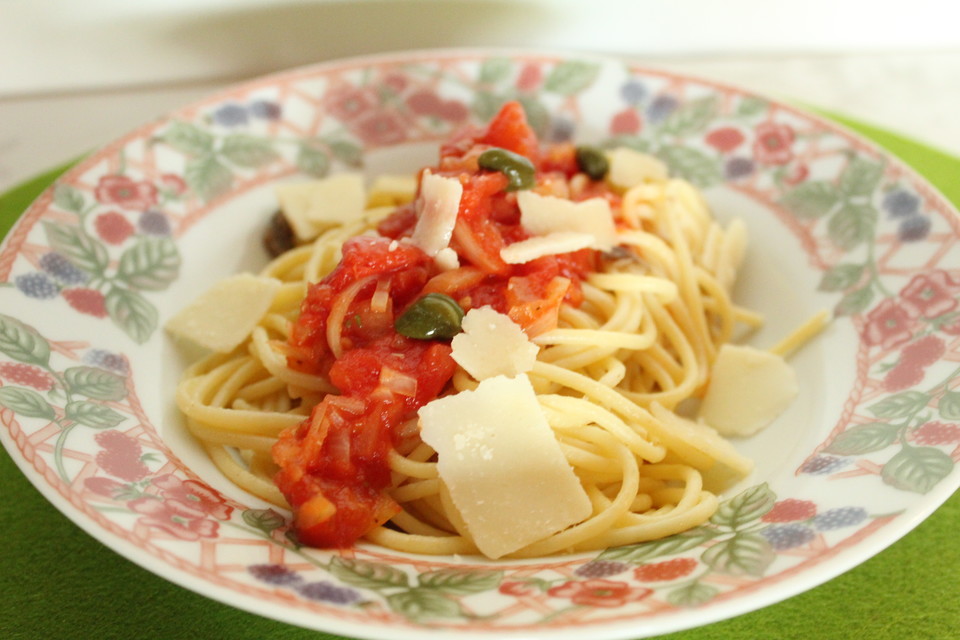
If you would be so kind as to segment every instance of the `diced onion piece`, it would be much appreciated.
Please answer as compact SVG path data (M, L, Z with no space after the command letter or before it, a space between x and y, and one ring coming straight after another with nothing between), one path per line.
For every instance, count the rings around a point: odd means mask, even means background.
M518 194L517 199L521 214L521 225L531 233L540 236L556 233L576 233L591 235L593 240L589 246L601 250L609 250L616 244L617 236L612 212L608 200L601 198L593 198L578 202L552 196L545 196L532 191L523 191Z
M325 228L360 218L364 211L366 199L362 175L355 173L334 174L323 179L299 183L284 183L276 185L275 190L282 211L299 241L303 242L313 239Z
M421 438L438 453L438 473L471 538L483 554L491 558L498 558L583 521L593 512L590 500L564 455L541 409L532 385L525 374L514 378L499 376L483 380L476 389L432 401L420 409Z
M457 179L440 176L425 171L422 177L420 195L417 203L418 211L418 219L411 237L411 242L432 257L449 245L456 222L463 191L463 187Z
M712 368L710 382L700 408L699 416L725 436L747 436L755 433L770 423L784 411L796 397L799 390L795 372L785 360L779 355L752 347L726 344L719 351Z
M624 191L642 183L651 182L661 182L668 179L669 173L665 164L654 156L625 147L619 147L607 152L609 167L606 180L613 186Z
M231 351L246 339L270 307L275 296L281 287L281 281L242 272L221 280L186 307L182 309L166 323L166 330L175 336L186 339L200 346L213 351L226 353Z
M519 325L508 316L500 313L489 307L480 307L468 311L464 317L461 324L463 331L455 336L451 341L453 359L468 373L478 381L500 375L511 377L529 371L533 368L539 348L530 341Z
M382 366L380 374L379 381L382 386L396 394L408 397L412 397L416 396L417 388L417 379L414 377L386 366Z

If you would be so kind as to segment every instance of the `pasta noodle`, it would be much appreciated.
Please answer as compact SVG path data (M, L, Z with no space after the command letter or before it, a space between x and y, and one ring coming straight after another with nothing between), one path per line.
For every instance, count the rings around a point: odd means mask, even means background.
M539 350L529 375L543 413L566 459L590 500L590 517L510 554L517 558L597 549L655 539L694 528L712 516L726 482L748 474L753 464L710 428L682 416L686 403L702 395L720 346L731 340L738 322L755 327L763 318L732 303L731 290L745 250L746 231L740 220L723 227L713 218L699 192L682 179L648 179L613 198L618 244L581 283L582 302L560 304L555 326L532 337ZM261 274L282 282L268 310L246 340L229 354L213 354L188 368L177 390L177 402L193 435L201 441L213 461L232 482L280 508L290 507L273 479L278 469L270 454L281 433L304 423L317 403L337 399L343 411L358 411L327 377L292 367L290 339L308 289L333 271L340 260L345 239L374 233L386 210L379 210L324 231L312 243L289 250L272 261ZM479 551L438 473L435 450L418 438L417 419L407 419L387 459L390 472L387 494L400 508L386 523L368 529L364 537L370 542L401 551L428 554L473 554ZM366 277L351 283L331 309L324 336L335 358L341 356L347 343L343 335L355 297L373 286ZM442 292L458 291L480 280L469 265L436 275L429 287ZM574 195L589 188L589 181L579 172L563 184L539 185L538 189ZM479 382L459 367L444 394L474 389ZM785 353L810 336L817 328L816 320L777 348ZM381 311L390 304L385 288L371 294L369 304ZM391 383L401 389L405 379L401 376ZM383 201L382 194L370 194L371 201Z

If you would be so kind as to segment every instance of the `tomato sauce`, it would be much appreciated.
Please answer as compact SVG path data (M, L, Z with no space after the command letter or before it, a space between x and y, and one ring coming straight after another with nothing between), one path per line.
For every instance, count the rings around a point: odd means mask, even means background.
M581 304L580 281L598 268L599 252L587 249L567 254L546 256L521 265L506 264L500 257L501 248L530 236L521 225L515 194L507 191L507 178L500 172L479 169L478 158L483 151L498 146L530 159L536 168L537 183L569 179L578 171L573 145L555 145L541 150L519 103L507 103L484 130L465 131L441 147L440 160L432 173L458 178L464 189L450 246L458 253L461 267L442 272L421 249L398 240L411 235L417 220L413 205L401 207L378 226L379 237L361 236L344 243L342 260L329 275L309 288L288 343L288 365L295 370L326 377L341 393L328 395L299 426L283 431L272 452L279 469L274 481L294 509L296 530L301 543L322 547L345 547L398 512L400 508L387 494L390 482L389 453L417 436L408 429L420 407L441 395L456 370L448 340L418 340L402 336L394 328L395 319L426 292L444 293L457 301L464 310L488 305L508 315L532 336L556 327L560 303Z

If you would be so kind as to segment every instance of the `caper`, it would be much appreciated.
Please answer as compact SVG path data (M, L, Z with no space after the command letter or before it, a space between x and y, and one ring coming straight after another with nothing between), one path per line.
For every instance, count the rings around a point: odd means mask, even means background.
M508 179L507 191L514 191L530 189L535 186L535 167L529 159L521 155L502 148L493 148L484 152L478 157L479 168L502 172Z
M605 177L609 170L609 163L603 151L593 146L584 145L577 147L575 151L577 163L580 170L593 180L601 180Z
M450 339L461 331L461 322L465 312L454 299L446 295L437 293L430 293L420 298L407 308L394 323L397 332L407 337L424 340L431 339Z

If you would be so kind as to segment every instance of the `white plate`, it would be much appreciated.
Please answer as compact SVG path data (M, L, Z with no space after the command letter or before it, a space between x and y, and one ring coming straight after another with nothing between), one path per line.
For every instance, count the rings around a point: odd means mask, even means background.
M783 104L710 82L632 67L619 61L578 56L480 51L435 51L344 61L301 69L244 84L133 132L88 157L39 198L9 233L0 252L0 397L3 443L27 476L55 506L94 536L147 569L212 598L289 623L357 637L390 638L517 636L617 638L660 634L740 614L806 590L871 557L915 526L956 490L960 408L957 346L960 334L958 220L956 210L902 163L827 121ZM485 562L467 558L406 556L365 544L342 554L296 548L284 535L284 517L226 482L184 431L171 397L184 360L159 328L166 318L218 278L265 263L258 236L273 209L272 182L362 166L367 175L410 170L435 159L438 143L466 121L485 122L505 99L520 99L543 140L605 141L614 138L663 157L674 172L700 185L720 218L743 216L753 238L738 295L740 302L766 313L768 322L752 341L765 347L822 307L837 313L831 327L795 357L802 397L771 428L737 446L759 462L753 475L731 492L713 521L681 537L589 554L532 561Z

